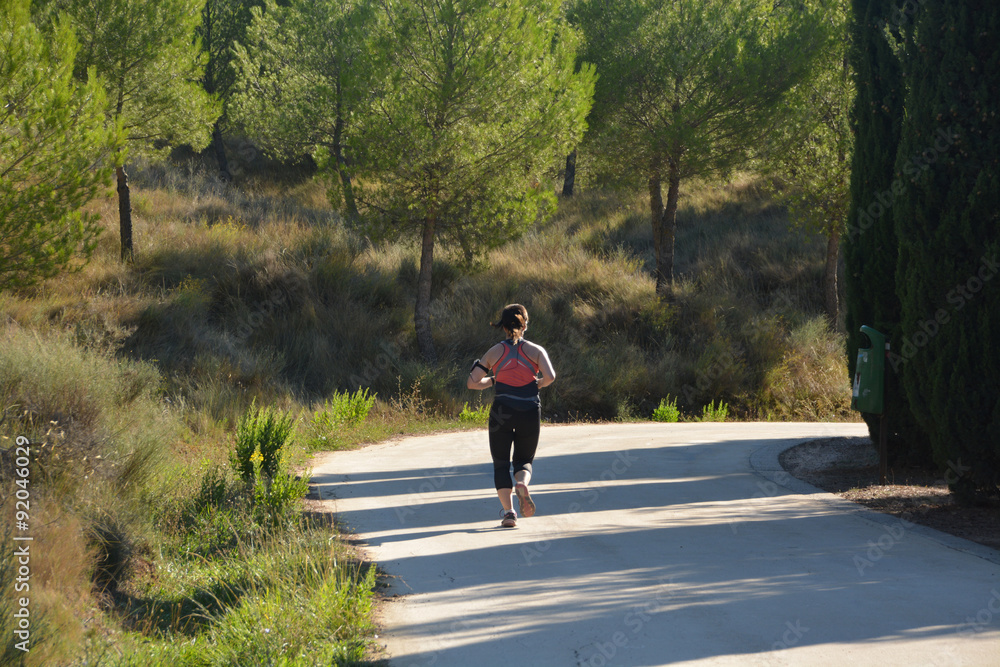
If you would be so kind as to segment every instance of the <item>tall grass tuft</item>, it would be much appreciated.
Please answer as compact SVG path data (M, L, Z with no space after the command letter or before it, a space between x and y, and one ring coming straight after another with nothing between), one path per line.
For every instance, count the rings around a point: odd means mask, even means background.
M21 434L36 444L34 453L37 467L35 481L64 496L72 496L81 486L90 487L96 482L106 482L119 494L133 494L148 482L165 455L164 447L176 434L178 425L170 415L164 413L159 394L160 377L155 368L145 363L118 360L106 354L81 349L64 333L37 334L16 326L9 326L0 331L0 434L11 439Z
M334 442L333 437L334 432L340 429L353 429L364 422L376 401L377 394L370 394L368 388L360 389L354 392L336 392L324 402L320 408L314 411L306 427L309 448L316 450L327 448Z

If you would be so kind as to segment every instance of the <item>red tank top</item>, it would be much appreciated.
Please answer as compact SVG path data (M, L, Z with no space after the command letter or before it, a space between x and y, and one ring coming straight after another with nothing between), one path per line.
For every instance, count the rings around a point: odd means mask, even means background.
M495 374L496 382L505 384L514 387L524 386L536 380L536 376L538 372L538 366L520 351L521 343L514 344L506 340L501 342L504 347L504 352L495 366Z

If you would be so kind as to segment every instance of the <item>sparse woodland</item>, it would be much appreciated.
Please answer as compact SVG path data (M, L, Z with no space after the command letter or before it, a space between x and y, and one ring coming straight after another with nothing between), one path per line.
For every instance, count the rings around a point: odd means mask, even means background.
M323 516L304 512L309 454L414 433L483 426L487 400L465 389L467 368L498 336L488 323L506 303L523 302L531 316L530 337L547 347L559 379L541 394L545 420L851 420L851 379L864 323L888 335L887 406L893 457L933 469L964 471L949 482L964 503L996 496L1000 477L1000 280L998 274L1000 9L984 1L892 4L871 0L744 1L450 0L0 0L0 528L0 584L13 591L13 536L29 529L38 549L31 577L31 651L4 644L0 665L360 665L371 659L376 567L360 561ZM13 637L15 600L4 593L0 630ZM16 488L31 494L30 521L15 520ZM15 464L18 436L32 442L30 466Z

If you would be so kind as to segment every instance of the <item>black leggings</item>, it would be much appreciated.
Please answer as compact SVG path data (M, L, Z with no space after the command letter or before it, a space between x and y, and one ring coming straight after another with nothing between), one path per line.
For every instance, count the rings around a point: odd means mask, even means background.
M512 460L514 474L523 471L531 472L540 432L540 406L524 410L516 410L494 402L491 408L489 418L489 441L494 471L495 489L513 488L510 470ZM510 451L513 443L513 457Z

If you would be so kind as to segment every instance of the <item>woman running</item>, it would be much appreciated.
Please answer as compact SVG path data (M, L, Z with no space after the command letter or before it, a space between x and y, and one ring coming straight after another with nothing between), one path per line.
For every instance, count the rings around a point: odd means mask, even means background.
M528 312L522 304L512 304L503 308L499 321L491 326L503 329L508 338L491 347L483 357L475 361L466 384L470 389L481 390L495 386L496 391L489 417L489 441L494 470L494 482L501 505L502 527L516 527L517 515L513 508L512 492L517 495L521 516L530 517L536 512L528 488L540 431L540 402L538 389L552 384L556 376L545 349L524 339L528 323ZM514 489L511 482L511 462L513 466Z

